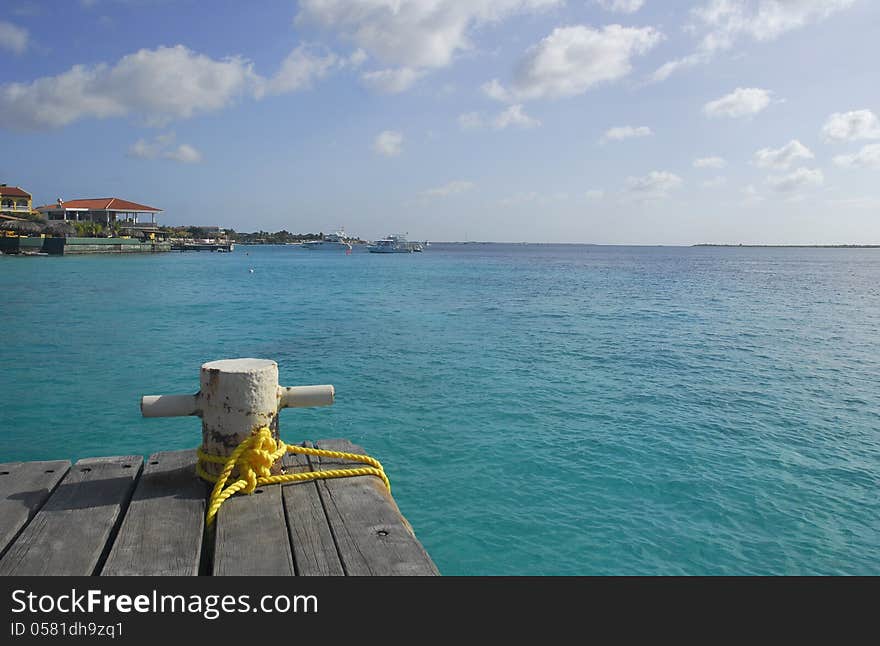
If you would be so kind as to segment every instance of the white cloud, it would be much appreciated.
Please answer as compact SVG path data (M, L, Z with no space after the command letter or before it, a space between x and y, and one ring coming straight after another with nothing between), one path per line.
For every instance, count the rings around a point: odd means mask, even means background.
M0 21L0 48L8 50L15 54L22 54L27 49L29 41L29 33L26 29L6 21Z
M343 38L352 42L389 68L405 67L420 71L445 67L451 64L456 54L472 49L470 34L481 26L498 22L514 15L545 10L561 4L562 0L408 0L300 0L297 23L314 25L334 31ZM383 89L404 87L403 79L398 78L396 84L386 77L371 77L362 79L372 87L371 82L382 91L403 91Z
M57 76L43 77L27 83L7 83L0 86L0 126L25 130L60 127L85 118L105 118L135 115L154 125L162 125L173 119L182 119L224 108L243 96L251 96L258 99L267 94L281 94L308 87L314 79L324 76L338 61L332 54L319 58L300 45L286 58L276 76L267 79L255 73L250 62L238 56L216 60L193 51L182 45L140 50L124 57L114 64L78 65Z
M600 139L600 142L615 141L619 141L632 138L636 138L649 136L653 134L652 130L646 126L635 127L631 126L620 126L618 127L613 127L607 130Z
M362 74L361 81L372 90L387 94L393 94L402 92L410 88L423 74L423 72L409 67L402 67L400 68L392 68L375 71Z
M701 54L692 54L679 59L669 61L660 66L651 76L651 80L655 82L660 82L666 80L674 73L682 69L693 67L707 60L706 56Z
M797 140L791 140L788 144L778 149L763 148L757 151L754 156L754 161L757 166L763 168L786 169L790 167L795 161L802 160L813 159L815 154Z
M196 113L216 110L225 107L238 96L252 88L257 79L250 63L237 56L218 61L192 51L181 45L173 47L160 47L154 50L143 49L122 58L115 66L99 65L90 69L76 65L67 75L80 70L87 80L80 94L87 116L93 101L99 105L96 112L100 113L102 105L120 112L142 112L148 116L188 118ZM51 77L33 82L51 81L62 77ZM64 97L59 97L61 105L67 102Z
M726 167L726 162L723 158L716 156L712 156L710 157L698 158L693 161L693 168L707 168L718 169Z
M821 170L817 169L798 168L798 169L784 176L773 176L768 178L767 182L774 191L781 192L792 192L804 188L820 186L824 183L824 176Z
M402 132L386 130L382 132L375 138L373 147L375 152L387 157L396 156L402 152L403 136Z
M278 73L265 84L265 91L270 94L284 94L311 87L314 81L324 77L335 66L341 62L334 54L329 53L324 56L319 56L310 51L306 46L300 45L289 54L282 63Z
M652 171L648 175L641 177L628 177L626 181L627 183L627 192L633 197L640 200L649 200L663 198L668 196L669 192L678 188L682 185L683 181L680 177L672 173L665 171Z
M158 157L161 151L161 147L156 141L150 142L144 139L140 139L131 145L128 151L128 156L141 159L154 159Z
M368 55L363 49L359 48L348 57L347 63L348 65L355 68L361 66L368 59Z
M827 120L822 129L822 133L826 140L833 141L850 141L880 138L880 122L875 114L867 109L863 109L844 113L834 113Z
M767 90L756 88L738 88L731 93L704 105L703 111L707 116L715 118L720 117L730 117L734 118L748 116L759 113L769 105L771 93Z
M202 161L202 154L195 148L188 144L181 144L175 147L173 145L175 138L174 132L157 135L153 140L138 139L128 150L128 156L141 159L154 159L163 158L185 163L198 163Z
M709 0L704 4L691 9L691 21L686 28L701 37L696 52L683 58L666 63L654 73L653 80L660 81L670 76L674 71L710 61L717 53L731 49L742 40L765 42L771 41L788 32L820 21L855 4L855 0Z
M727 182L726 178L722 176L717 176L709 180L702 182L702 186L705 188L717 188L725 185Z
M480 87L488 97L501 102L506 102L511 100L511 95L501 84L497 79L493 79L485 83Z
M833 158L834 164L841 167L870 168L880 168L880 144L870 144L863 147L859 152L852 154L838 155Z
M542 123L537 119L533 118L526 114L521 104L517 104L508 107L490 119L480 112L472 112L461 114L457 119L459 126L462 130L477 130L490 127L496 130L502 130L509 127L530 128L539 127Z
M504 129L510 126L514 126L524 128L530 128L537 127L541 125L540 121L529 116L525 113L521 104L517 104L509 107L496 116L492 123L493 128L498 129Z
M856 0L711 0L706 4L691 10L696 23L691 27L698 31L705 31L700 46L701 51L714 52L730 49L743 37L762 42L771 41L785 33L822 20L837 12L853 5Z
M162 155L166 158L184 163L199 163L202 159L201 153L193 147L187 144L181 144L176 148L168 151Z
M476 185L472 182L463 180L456 180L439 187L434 188L423 191L421 195L426 198L437 197L445 197L462 193L471 190Z
M629 14L637 12L644 4L644 0L595 0L603 9L614 12Z
M637 28L609 25L597 30L583 25L557 28L549 35L528 50L516 70L509 90L505 88L495 79L483 86L484 91L494 99L521 101L548 98L558 98L578 95L601 83L614 81L626 76L632 71L632 59L647 52L663 39L662 34L651 27Z
M585 198L592 201L596 201L600 200L604 197L605 193L604 189L590 189L585 192L584 195Z

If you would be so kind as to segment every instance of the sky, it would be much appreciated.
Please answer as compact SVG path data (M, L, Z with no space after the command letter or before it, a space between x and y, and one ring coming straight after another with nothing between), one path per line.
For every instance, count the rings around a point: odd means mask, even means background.
M170 225L217 225L241 231L345 232L368 240L403 231L418 240L635 244L880 244L880 39L880 2L864 0L285 0L0 0L0 182L31 191L36 205L65 200L115 196L163 209L159 222Z

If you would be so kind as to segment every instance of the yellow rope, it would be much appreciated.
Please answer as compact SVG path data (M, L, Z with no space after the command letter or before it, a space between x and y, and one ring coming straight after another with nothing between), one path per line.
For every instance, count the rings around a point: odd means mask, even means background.
M366 455L288 445L279 439L276 442L267 426L254 430L252 435L241 442L229 457L206 454L201 449L197 450L198 460L196 471L200 477L215 484L210 497L206 517L206 524L210 526L224 501L239 491L250 494L259 486L264 485L308 481L318 479L373 475L380 477L390 492L390 483L379 461ZM306 455L347 459L370 465L365 467L275 475L271 473L272 466L287 452ZM224 464L219 476L214 476L204 470L203 463ZM227 486L226 483L235 467L239 468L239 479Z

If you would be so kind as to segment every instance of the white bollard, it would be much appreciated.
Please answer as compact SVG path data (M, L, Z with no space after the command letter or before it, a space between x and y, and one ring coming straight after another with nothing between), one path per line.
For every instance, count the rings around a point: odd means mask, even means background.
M209 454L227 456L257 428L268 427L275 439L279 438L277 413L279 400L278 367L274 361L257 359L234 359L208 362L202 366L200 374L202 414L203 451ZM221 471L222 465L212 464L213 469L204 469L215 476ZM274 467L274 473L280 473L280 463Z
M200 373L201 390L195 395L142 396L141 409L144 417L163 417L196 415L202 418L203 452L226 457L257 428L268 427L275 439L279 439L278 426L278 413L281 408L332 405L336 393L332 385L288 387L280 387L278 383L278 367L276 362L263 359L244 358L213 361L202 365ZM202 465L209 474L218 475L223 465L207 463ZM279 462L272 471L280 472L281 466Z

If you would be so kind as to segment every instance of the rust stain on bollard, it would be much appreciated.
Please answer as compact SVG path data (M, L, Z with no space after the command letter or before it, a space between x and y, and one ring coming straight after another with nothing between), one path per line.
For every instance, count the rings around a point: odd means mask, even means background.
M226 457L257 428L268 427L276 440L280 438L277 412L278 404L278 367L274 361L262 359L233 359L215 361L204 364L201 369L201 394L206 404L202 419L203 439L202 450L209 454ZM205 471L217 476L223 468L221 464L205 464ZM281 473L280 462L271 469L274 474ZM233 470L232 477L237 476L237 470Z

